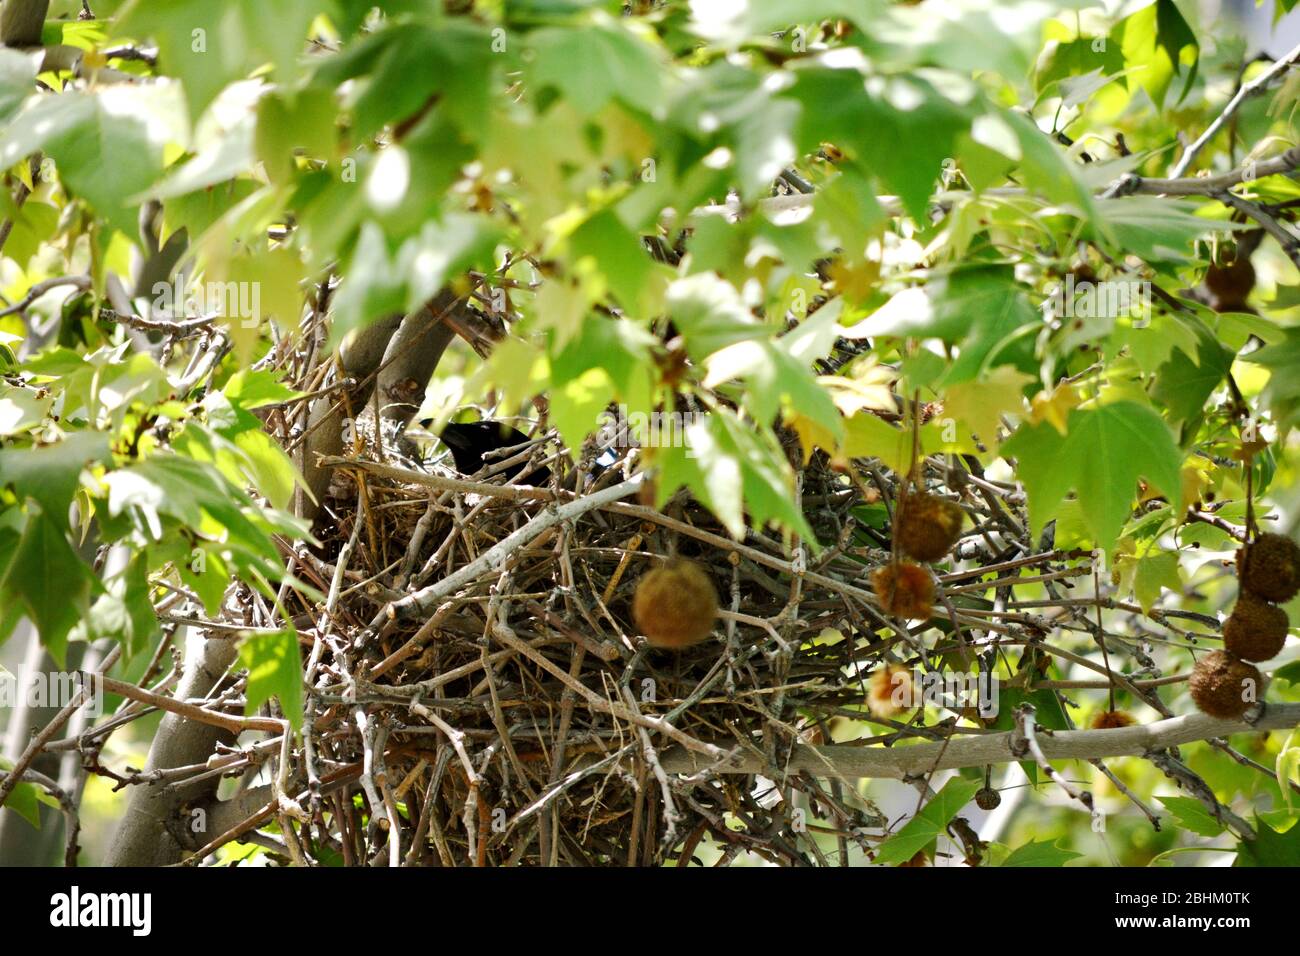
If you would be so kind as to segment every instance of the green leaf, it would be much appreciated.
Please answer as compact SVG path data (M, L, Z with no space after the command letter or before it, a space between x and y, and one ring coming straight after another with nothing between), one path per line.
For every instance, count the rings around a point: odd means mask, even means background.
M746 533L745 511L756 528L773 521L784 529L799 533L814 551L818 544L802 513L794 507L793 476L789 462L770 427L745 422L729 409L716 409L701 420L696 419L685 426L685 441L659 450L655 461L660 467L660 478L656 486L657 506L662 507L677 489L685 485L714 513L732 535L739 539Z
M652 270L652 264L638 236L624 226L617 215L608 209L592 216L568 238L575 265L580 265L585 257L590 257L617 300L630 315L643 314L643 293Z
M1300 660L1296 660L1277 668L1273 673L1271 677L1275 680L1282 680L1294 686L1300 685Z
M444 219L427 221L417 234L402 242L396 253L391 253L384 232L375 222L368 222L362 227L359 241L336 301L336 312L331 331L333 341L338 342L350 331L387 314L412 312L433 298L448 278L475 265L491 272L491 256L500 231L483 217L449 213Z
M1300 376L1294 373L1296 368L1300 368L1300 329L1287 329L1285 340L1250 353L1243 359L1269 369L1271 374L1260 398L1266 403L1277 417L1284 423L1295 423L1300 417Z
M706 387L714 387L733 379L742 379L746 385L743 395L743 406L757 421L772 421L779 409L811 419L839 441L844 436L844 422L828 392L818 381L811 368L813 362L827 355L840 330L836 322L841 302L826 306L775 342L760 340L741 341L716 352L707 359Z
M1200 801L1190 797L1166 797L1162 796L1157 798L1174 816L1179 825L1191 832L1207 837L1216 837L1224 832L1225 826L1208 812Z
M37 628L41 641L59 666L63 666L68 634L88 611L90 594L97 583L90 570L68 543L63 526L34 506L29 509L25 528L0 587L0 595L15 598L26 608Z
M1207 400L1225 379L1231 367L1234 356L1207 333L1200 335L1195 362L1182 350L1174 351L1156 373L1152 396L1161 407L1167 409L1169 420L1176 424L1199 420L1204 412Z
M738 342L764 338L770 330L752 315L734 286L714 275L705 273L672 282L667 292L667 304L670 317L683 337L687 353L693 360L700 361L723 348Z
M1028 693L1018 688L1010 687L999 687L997 710L993 726L996 730L1007 731L1014 729L1016 719L1014 710L1023 703L1028 702L1035 707L1035 722L1050 730L1069 730L1071 726L1057 693L1049 689L1036 690ZM1031 784L1037 784L1039 768L1035 760L1031 758L1019 762Z
M33 57L8 48L0 48L0 122L7 122L19 109L24 100L35 93L34 82L37 75Z
M1035 841L1031 841L1015 849L1000 865L1004 867L1060 867L1074 859L1082 856L1082 854L1058 846L1056 841Z
M5 800L3 807L15 812L37 830L41 828L39 809L40 801L38 788L32 783L18 783ZM0 755L0 777L13 769L13 763Z
M975 379L985 367L994 364L1020 331L1041 326L1041 318L1029 302L1025 288L1015 281L1010 269L987 267L972 267L933 277L925 285L909 288L897 294L863 321L845 330L845 336L852 338L873 338L881 336L900 338L937 338L951 344L959 344L959 355L946 372L941 384L952 385Z
M1281 867L1293 867L1300 866L1300 824L1294 824L1285 832L1277 832L1257 818L1255 822L1257 837L1254 841L1242 841L1238 846L1236 866Z
M192 121L197 121L203 111L228 83L245 77L264 64L274 63L280 82L291 81L297 74L308 27L319 11L317 0L278 0L272 5L259 0L225 0L219 4L206 0L131 0L120 12L113 35L155 40L158 46L160 70L181 80Z
M283 384L274 372L267 370L239 369L227 382L222 391L233 406L248 411L267 405L284 403L301 396L301 393Z
M490 110L495 64L499 57L493 49L493 37L482 27L462 20L430 25L410 23L391 26L325 61L317 73L316 82L336 86L347 80L355 81L347 102L355 118L354 134L361 139L372 138L383 126L415 117L435 97L461 130L472 133Z
M70 191L87 199L108 222L132 237L137 231L135 198L149 187L162 171L164 145L180 138L183 130L176 87L117 85L86 93L71 91L40 99L16 117L0 135L0 167L9 167L30 154L43 150L55 159L61 180Z
M730 4L726 3L696 2L691 4L692 30L702 37L718 45L733 46L752 40L753 36L777 32L798 24L809 24L832 18L849 19L865 29L882 16L882 5L876 0L751 0L751 2Z
M663 103L664 62L658 50L626 20L613 20L603 13L593 17L594 22L575 27L544 28L529 35L528 44L534 54L527 73L531 87L538 90L552 85L583 114L594 114L612 99L618 99L630 106L648 113L656 111Z
M1018 476L1026 488L1031 525L1034 536L1053 518L1066 494L1072 489L1078 494L1086 525L1100 545L1112 552L1137 496L1137 481L1141 476L1174 501L1181 494L1181 455L1164 421L1152 409L1127 400L1089 408L1072 410L1067 422L1067 434L1063 437L1051 424L1022 425L1002 447L1002 455L1018 459Z
M1193 32L1172 0L1157 0L1152 4L1137 11L1120 22L1113 33L1120 43L1126 68L1132 70L1127 79L1130 90L1144 89L1158 109L1162 107L1172 79L1187 72L1178 101L1185 97L1195 79L1199 56L1199 45Z
M947 782L937 795L903 827L880 845L876 852L875 863L898 863L908 860L943 833L949 823L982 786L982 782L955 777Z
M147 649L151 639L159 632L159 624L149 594L147 551L137 551L123 571L104 582L104 591L92 605L86 618L72 633L75 638L89 641L104 638L116 640L121 646L126 660Z
M1192 261L1192 241L1212 231L1225 231L1239 229L1240 225L1195 215L1195 203L1153 196L1137 195L1095 201L1096 221L1106 225L1106 231L1096 230L1097 236L1113 253L1136 256L1149 263L1169 263L1180 264Z
M245 715L254 715L262 704L274 697L278 699L283 713L295 729L301 727L303 711L303 687L302 660L299 652L297 633L292 627L273 633L250 634L242 640L239 650L241 665L248 669Z
M1134 582L1134 594L1143 610L1149 612L1166 588L1176 593L1181 592L1181 586L1179 553L1170 551L1158 551L1136 559Z
M69 507L79 485L81 470L93 463L107 461L109 457L109 440L106 434L86 431L72 433L56 444L27 448L0 449L0 482L12 486L18 496L32 498L39 502L47 518L63 528L68 528Z

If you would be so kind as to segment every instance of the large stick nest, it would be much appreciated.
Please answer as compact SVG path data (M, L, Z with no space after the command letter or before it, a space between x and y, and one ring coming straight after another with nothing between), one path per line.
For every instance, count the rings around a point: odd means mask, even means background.
M300 566L323 589L340 582L332 615L317 606L303 618L316 663L308 665L309 772L346 820L342 856L351 863L400 854L406 863L624 865L690 861L704 839L726 859L747 851L784 865L816 863L823 853L804 825L868 852L886 822L854 789L779 768L793 744L828 741L834 720L866 718L867 680L886 661L925 666L918 626L884 617L871 593L870 571L890 560L887 524L898 480L871 462L854 482L818 456L800 473L800 504L819 540L832 546L816 554L753 530L742 543L731 539L712 514L683 494L659 512L631 501L611 504L554 526L422 614L376 619L376 612L471 563L555 503L433 489L409 476L340 467L313 553L300 552ZM632 619L632 598L638 579L669 553L692 559L709 571L724 611L710 640L684 651L649 648ZM985 493L968 492L963 505L975 521L957 550L977 560L975 570L945 575L956 584L1021 551L1005 545L1016 528L1014 488L981 481ZM945 597L927 627L946 631L927 653L950 652L975 662L953 601ZM922 726L919 709L908 724L874 716L886 733L861 743L943 738L944 731ZM721 754L761 754L770 776L722 772ZM1006 625L974 619L993 639L1042 637L1031 619ZM935 459L929 467L936 488L960 465ZM691 751L696 771L673 772L672 756ZM1048 570L1061 554L1011 562ZM620 463L585 493L621 480Z

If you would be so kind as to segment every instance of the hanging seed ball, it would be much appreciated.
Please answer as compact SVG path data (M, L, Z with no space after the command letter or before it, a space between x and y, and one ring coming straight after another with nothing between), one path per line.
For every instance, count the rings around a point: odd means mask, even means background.
M638 582L633 603L633 615L638 627L652 646L663 648L684 648L705 640L711 633L718 611L717 593L712 581L700 565L690 560L675 558L648 572Z
M1223 719L1240 718L1258 699L1263 683L1262 675L1256 668L1223 651L1214 651L1200 659L1196 664L1189 682L1189 690L1198 709L1210 716Z
M891 616L909 619L928 620L932 615L935 593L933 581L927 570L908 561L878 567L871 575L872 585L884 611Z
M987 786L980 789L975 793L974 798L976 804L980 809L988 811L995 809L1001 804L1001 798L999 792Z
M919 850L912 857L905 861L896 865L901 868L923 868L928 866L930 861L924 850Z
M1224 624L1223 633L1225 650L1238 658L1248 661L1265 661L1277 655L1285 644L1289 626L1288 615L1284 610L1247 592L1241 592L1233 611Z
M954 502L921 492L909 494L900 500L894 531L901 551L915 560L927 562L937 561L947 555L960 536L964 514L963 510Z
M912 671L903 665L886 665L873 672L867 682L867 703L870 713L879 718L886 719L915 706L918 699Z
M1135 719L1129 714L1123 711L1116 710L1100 712L1094 715L1090 723L1090 727L1095 730L1108 729L1116 729L1130 726L1135 723Z
M1300 592L1300 545L1284 535L1269 533L1260 536L1238 552L1239 576L1242 589L1260 598L1277 603L1284 603Z

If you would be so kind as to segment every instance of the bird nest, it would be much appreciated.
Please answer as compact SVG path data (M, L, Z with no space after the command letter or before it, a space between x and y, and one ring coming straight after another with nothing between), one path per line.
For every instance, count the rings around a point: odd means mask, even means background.
M682 493L660 511L625 495L588 506L625 477L616 465L582 495L471 485L410 468L339 461L330 516L315 529L321 544L299 563L332 598L315 609L308 683L309 774L345 816L341 853L348 863L388 858L411 864L680 865L750 853L781 864L805 864L821 852L792 815L793 806L812 809L824 833L867 847L863 834L883 824L870 802L835 782L779 770L792 746L829 739L832 720L865 717L865 677L887 654L904 661L910 652L871 602L869 572L888 559L884 537L870 527L877 492L849 481L818 456L801 474L802 507L819 540L834 546L814 553L756 531L736 542L710 512ZM722 608L710 640L675 652L652 648L639 633L631 612L636 581L669 554L691 559L708 571ZM893 486L877 471L885 497Z

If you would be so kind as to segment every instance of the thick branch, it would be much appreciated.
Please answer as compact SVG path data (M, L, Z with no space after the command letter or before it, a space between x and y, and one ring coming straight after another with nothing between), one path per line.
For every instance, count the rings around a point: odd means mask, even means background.
M7 46L34 46L40 43L42 30L49 6L49 0L5 0L0 11L0 44Z
M869 748L847 745L797 746L780 768L786 772L845 778L902 778L942 770L1005 763L1019 758L1013 750L1014 732L974 735L888 748ZM1300 726L1300 704L1269 703L1260 719L1252 725L1243 721L1221 720L1196 713L1125 728L1041 733L1038 741L1047 760L1084 759L1140 755L1181 744L1242 733L1288 729ZM691 752L675 749L662 754L663 767L670 773L692 773L707 769L723 773L767 773L771 771L760 752L740 753L717 766Z

